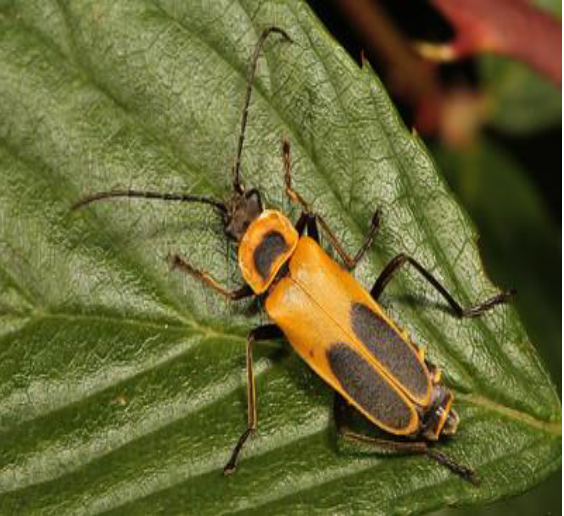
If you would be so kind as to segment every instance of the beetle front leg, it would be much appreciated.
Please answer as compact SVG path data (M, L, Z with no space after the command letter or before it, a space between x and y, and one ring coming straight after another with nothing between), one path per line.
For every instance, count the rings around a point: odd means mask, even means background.
M296 228L301 237L306 224L308 235L319 243L319 237L318 224L329 239L331 243L349 270L353 270L370 246L380 225L381 213L379 209L374 213L369 231L365 237L364 241L356 255L351 258L348 253L344 250L342 245L321 216L313 213L308 204L299 193L294 190L292 186L292 170L290 150L290 144L287 140L283 140L282 149L285 176L285 182L286 192L291 201L298 203L301 206L303 211L297 224Z
M247 284L233 291L228 290L219 284L216 280L206 273L195 269L178 255L170 255L167 259L171 268L174 269L178 268L186 272L202 282L208 287L213 289L228 299L234 301L255 295L250 286Z
M508 303L516 294L516 290L511 290L505 291L479 304L464 309L452 296L447 290L434 276L412 257L401 253L389 262L376 281L371 291L372 297L377 301L385 288L389 282L404 265L409 264L415 268L441 295L447 302L453 311L455 316L459 318L469 318L479 316L498 305Z
M249 437L257 428L257 424L256 391L253 370L252 349L252 345L255 341L266 340L274 340L283 337L282 331L275 324L268 324L256 328L250 331L247 338L246 353L247 387L247 403L248 413L247 428L243 433L237 442L230 458L224 469L224 474L229 475L235 471L239 455L244 445Z

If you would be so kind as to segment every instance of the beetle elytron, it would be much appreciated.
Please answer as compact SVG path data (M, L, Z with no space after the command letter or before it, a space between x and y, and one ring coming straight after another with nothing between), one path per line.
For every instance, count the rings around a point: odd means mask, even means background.
M253 79L261 49L269 34L276 33L290 43L290 37L281 28L271 27L262 33L249 64L248 79L233 176L233 193L227 203L205 197L130 190L113 190L89 195L74 205L74 209L95 201L115 197L133 197L209 204L222 215L226 236L238 243L239 266L246 284L237 290L229 292L207 274L195 269L178 255L169 257L171 266L183 270L231 300L252 296L261 296L268 314L275 323L261 326L249 332L246 346L248 417L247 428L237 442L224 471L227 475L234 471L241 451L250 434L257 429L256 393L253 372L252 346L255 341L285 337L305 362L336 391L335 418L339 432L348 438L370 443L387 452L426 454L469 481L475 481L474 473L431 446L441 435L455 434L460 419L452 407L453 393L441 384L441 373L425 359L423 349L416 346L381 309L378 299L392 277L406 264L410 264L441 294L457 317L474 317L510 299L514 291L503 292L479 305L464 310L434 277L414 259L401 253L385 267L369 293L346 271L354 268L371 244L379 225L380 212L376 211L369 231L358 253L352 258L345 252L324 220L312 211L307 203L292 187L290 144L284 139L282 149L286 192L290 199L301 206L302 214L294 226L280 211L263 209L260 193L257 189L245 190L240 177L241 159ZM378 439L353 432L343 427L343 414L349 404L380 429L400 439ZM331 259L319 246L319 225L345 264L346 269Z

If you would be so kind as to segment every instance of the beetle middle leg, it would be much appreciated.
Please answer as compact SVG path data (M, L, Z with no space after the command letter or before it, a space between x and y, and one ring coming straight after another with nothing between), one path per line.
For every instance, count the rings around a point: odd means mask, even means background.
M302 208L303 212L296 226L299 234L302 234L305 226L307 225L308 235L313 238L316 242L319 242L319 234L317 226L318 223L349 270L353 270L372 243L374 237L380 226L381 214L381 210L376 210L371 221L371 226L360 248L354 257L350 257L322 217L314 213L301 195L292 188L292 181L291 177L292 171L290 149L290 143L284 139L282 143L282 150L285 176L285 186L288 197L294 202L298 203Z
M450 306L453 311L455 316L459 318L469 318L479 316L498 305L508 303L516 294L515 290L504 291L492 297L481 303L464 309L452 296L447 290L432 274L413 258L403 253L401 253L391 260L381 273L371 290L372 297L377 301L385 288L389 282L404 265L409 264L413 267L437 290Z
M479 478L473 470L458 463L449 456L439 451L432 448L424 441L396 441L377 438L352 431L346 426L347 411L349 408L347 403L340 394L335 393L334 404L334 418L338 434L344 438L361 444L368 445L381 452L387 454L402 455L417 454L426 456L449 469L463 479L477 485L479 484Z
M257 428L256 390L254 376L252 366L252 345L255 341L274 340L284 337L282 331L274 324L268 324L256 328L250 331L247 338L246 353L247 383L247 397L248 413L247 428L240 437L235 446L228 462L224 468L224 475L232 474L236 468L238 458L243 447L249 437Z

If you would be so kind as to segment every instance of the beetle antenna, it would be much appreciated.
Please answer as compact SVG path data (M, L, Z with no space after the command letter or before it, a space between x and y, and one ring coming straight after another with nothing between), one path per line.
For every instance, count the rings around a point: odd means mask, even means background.
M252 84L256 70L257 64L263 45L270 34L274 32L282 35L285 41L292 42L292 40L286 32L278 27L273 26L264 30L259 39L256 45L253 56L249 64L247 75L247 86L243 112L242 117L235 164L233 170L233 185L236 192L242 194L244 190L241 184L240 173L241 158L247 122L249 105L252 89Z
M475 485L480 485L480 480L476 473L471 469L456 462L449 456L439 451L429 448L427 448L425 452L426 455L440 464L448 468L463 479Z
M79 209L93 202L110 198L122 197L137 198L154 199L170 201L193 202L211 205L223 213L227 213L227 208L222 202L212 199L204 197L186 194L177 194L161 193L149 191L123 190L112 190L94 193L83 198L71 206L71 212Z

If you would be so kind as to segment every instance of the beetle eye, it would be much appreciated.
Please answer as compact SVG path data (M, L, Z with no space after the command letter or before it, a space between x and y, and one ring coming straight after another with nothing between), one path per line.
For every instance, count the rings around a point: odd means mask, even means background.
M259 192L253 189L246 195L247 201L247 212L255 214L259 214L263 211L261 198Z

